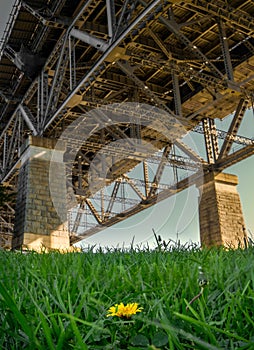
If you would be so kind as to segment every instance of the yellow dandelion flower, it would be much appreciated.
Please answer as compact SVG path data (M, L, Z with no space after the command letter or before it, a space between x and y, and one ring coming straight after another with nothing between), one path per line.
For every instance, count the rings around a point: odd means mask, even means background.
M114 316L116 316L122 318L130 318L130 317L138 312L141 312L143 308L142 307L138 307L138 303L128 303L125 305L122 303L118 304L115 304L115 306L110 307L108 311L107 317Z

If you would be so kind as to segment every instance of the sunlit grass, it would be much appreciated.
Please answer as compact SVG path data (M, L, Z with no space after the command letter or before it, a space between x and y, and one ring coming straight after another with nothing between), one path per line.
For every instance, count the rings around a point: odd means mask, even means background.
M167 252L159 251L125 251L115 250L80 253L24 254L0 251L0 349L58 349L87 349L91 350L106 349L243 349L254 349L254 248L244 250L228 251L221 249L201 250L171 249ZM127 319L114 316L107 317L109 308L119 303L137 303L143 310ZM198 281L200 265L209 282L200 296L194 302L189 302L201 292Z

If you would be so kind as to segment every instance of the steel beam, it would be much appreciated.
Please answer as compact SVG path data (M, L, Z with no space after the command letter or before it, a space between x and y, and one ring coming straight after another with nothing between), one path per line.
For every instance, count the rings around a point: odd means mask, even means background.
M178 139L174 143L174 145L184 152L184 153L194 161L196 161L198 163L205 163L204 159L199 156L196 152L189 147L182 141Z
M42 71L40 75L38 76L37 101L37 124L38 134L42 134L44 126L46 115L46 111L48 100L48 73L43 71Z
M70 72L69 77L70 83L69 85L70 91L75 87L77 83L76 74L76 60L75 49L74 40L70 35L69 37L69 68Z
M223 158L228 155L236 136L242 121L245 112L248 106L248 101L243 98L241 98L236 110L224 141L221 148L220 153L218 158L221 160Z
M194 0L186 3L186 7L192 9L199 12L203 14L204 11L213 16L219 17L235 25L237 29L242 31L247 34L252 35L254 28L254 18L247 13L241 10L237 10L231 6L227 2L220 0L209 0L211 1L203 0Z
M179 81L178 76L173 68L172 73L173 91L174 96L175 112L176 115L182 117L182 107L180 91L179 85Z
M202 120L202 121L204 133L205 144L207 156L207 160L209 164L213 164L215 163L217 158L218 158L218 146L217 133L215 124L213 119L207 118L206 118Z
M133 180L129 178L126 174L123 174L122 176L125 181L126 179L126 181L131 187L141 200L145 200L146 198L138 188Z
M169 154L171 150L172 144L168 144L164 149L161 161L159 164L155 175L149 192L148 197L150 197L154 196L158 188L158 185L160 181L166 164Z
M146 161L143 161L143 175L144 179L145 191L146 198L148 198L149 192L149 180L148 165Z
M224 24L223 23L220 19L218 23L218 24L220 40L224 62L225 69L228 80L232 81L233 82L234 81L234 77L232 64L230 55L228 41Z
M36 10L34 9L30 6L24 1L21 1L21 6L25 9L30 13L44 25L56 28L64 28L66 25L67 24L60 20L55 18L53 21L47 19L43 16Z
M96 70L100 69L100 67L104 62L107 57L113 50L139 22L143 20L160 2L160 0L154 0L149 5L120 35L110 44L108 48L102 55L93 65L91 69L85 75L78 84L63 102L56 112L55 112L45 126L45 131L65 107L67 104L75 94L77 94L80 89L88 80L93 74Z
M237 163L242 160L254 155L254 141L252 145L250 145L246 146L237 151L234 152L222 158L216 162L215 169L220 172L227 168L228 167L233 165Z
M208 67L210 67L211 71L215 73L215 75L219 77L223 77L223 75L217 68L200 50L197 46L193 45L191 41L182 33L181 33L179 25L178 25L174 19L174 15L173 17L172 15L170 20L162 16L159 16L159 18L160 22L164 24L170 31L176 35L179 39L188 49L192 51L194 55L202 60L207 66ZM144 0L139 0L139 1L142 5L146 7L147 5Z
M105 218L108 218L110 215L112 211L113 206L120 186L120 180L117 180L114 185L110 200L108 204L107 208L105 212Z
M179 117L159 98L155 95L153 91L149 89L145 82L141 81L134 73L134 67L131 67L129 63L126 61L127 62L122 62L118 61L117 64L125 74L131 78L142 91L142 92L150 97L152 101L164 110L166 110L170 115L175 117L175 118Z
M149 35L150 35L158 46L162 51L167 59L170 59L172 56L173 55L169 52L164 43L157 34L153 32L149 27L148 29Z
M85 202L89 208L94 217L99 224L103 223L102 222L102 220L98 212L95 208L90 199L87 198L86 197Z
M19 110L21 113L21 114L27 125L32 132L34 136L38 135L38 133L34 125L34 124L31 119L33 119L32 113L31 112L28 107L24 106L21 103L19 106Z
M108 31L109 41L113 40L114 34L115 34L116 26L115 6L115 0L106 0L107 15Z
M68 37L66 34L62 40L62 46L61 50L57 64L56 71L55 69L53 80L50 89L45 115L46 117L50 115L51 115L52 111L53 113L57 107L57 106L59 99L66 69L67 69L69 56L68 53L69 48L68 45Z
M109 46L110 45L106 42L89 34L84 31L79 30L74 28L72 28L70 32L70 35L75 38L84 42L94 47L100 51L105 52L105 51Z

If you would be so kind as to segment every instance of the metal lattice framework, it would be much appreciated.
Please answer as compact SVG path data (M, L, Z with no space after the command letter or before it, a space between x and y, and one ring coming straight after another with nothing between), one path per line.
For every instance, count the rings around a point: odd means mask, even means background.
M66 129L70 128L81 116L91 134L77 150L75 138L66 138L67 146L66 160L68 171L68 186L73 187L80 204L70 221L71 241L74 242L105 227L113 224L185 188L194 182L199 170L220 172L227 167L254 154L254 144L253 139L237 135L247 108L252 108L254 85L254 5L251 0L226 2L218 0L102 0L28 0L16 1L1 44L0 63L0 146L1 182L14 184L19 165L20 148L28 134L51 138L59 138ZM182 128L203 134L207 157L202 157L182 140ZM98 181L92 193L88 186L89 174L98 171L95 159L102 149L104 153L99 165L111 169L106 177L107 195L105 189L105 181ZM128 121L122 122L117 109L121 110L120 116L134 112L126 110L129 102L150 106L149 111L140 115L137 110ZM217 130L215 120L224 118L232 113L233 118L227 131ZM158 121L170 130L168 139L158 126ZM176 134L172 135L172 119L181 125ZM130 172L137 166L141 168L139 177L133 178ZM167 170L173 180L163 184L163 176ZM68 156L76 149L75 161L68 164ZM125 156L115 164L112 160L117 153ZM115 140L124 140L124 147L116 147ZM132 198L125 195L126 186L133 192ZM137 146L132 143L133 138L141 140L141 145ZM142 146L144 142L151 145L154 152ZM80 232L81 222L86 222L85 231ZM110 115L115 115L116 124L110 123ZM240 145L237 150L233 151L234 144ZM149 167L153 169L153 175L149 174ZM100 112L91 113L96 107Z

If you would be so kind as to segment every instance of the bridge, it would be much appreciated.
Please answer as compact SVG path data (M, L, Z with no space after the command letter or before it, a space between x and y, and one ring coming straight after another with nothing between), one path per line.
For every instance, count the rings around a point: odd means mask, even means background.
M5 201L1 210L1 246L36 248L44 246L50 249L65 248L101 230L125 219L195 184L200 192L199 214L201 242L205 245L243 245L246 238L240 199L236 189L237 177L223 172L228 167L254 154L254 142L252 138L239 134L239 129L248 109L253 109L254 75L254 5L252 1L233 0L229 3L220 0L49 0L17 0L14 5L1 42L0 59L0 149L1 183L10 191L17 193L16 207ZM232 118L227 130L219 130L216 123L232 113ZM195 135L200 135L197 148ZM202 154L198 151L199 146L206 151Z

